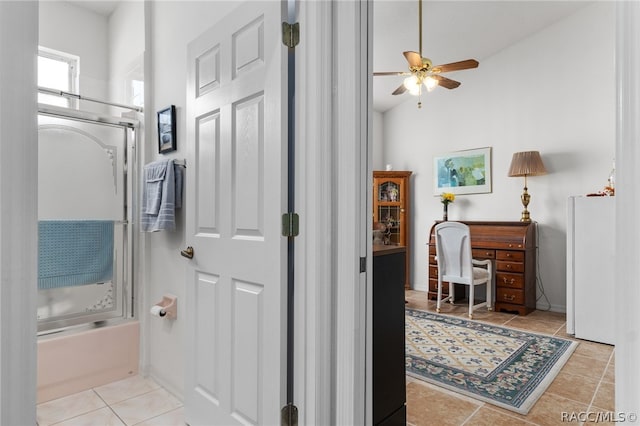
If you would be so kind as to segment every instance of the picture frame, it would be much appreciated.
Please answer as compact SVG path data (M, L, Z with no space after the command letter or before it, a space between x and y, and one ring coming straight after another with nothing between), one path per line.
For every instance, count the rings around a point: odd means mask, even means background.
M175 105L170 106L157 112L158 147L160 153L162 154L176 150L177 146L176 133L176 118Z
M434 184L434 195L439 196L444 192L456 194L469 194L488 193L492 192L491 147L482 148L450 152L434 156L433 162Z

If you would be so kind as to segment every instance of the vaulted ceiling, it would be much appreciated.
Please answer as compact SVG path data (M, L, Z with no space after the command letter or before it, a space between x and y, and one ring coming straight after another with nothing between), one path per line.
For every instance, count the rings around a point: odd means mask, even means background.
M423 4L423 56L430 58L434 65L447 63L471 58L479 60L481 68L484 59L575 12L594 1L484 1L480 0L466 1L439 1L425 0ZM377 72L388 71L406 71L408 67L402 52L408 50L419 51L418 24L418 0L373 0L373 70ZM390 95L403 81L402 76L374 77L373 86L373 110L383 112L412 97L407 93L397 96ZM456 90L464 90L464 75L474 70L468 70L445 74L463 83ZM435 90L448 90L441 87Z

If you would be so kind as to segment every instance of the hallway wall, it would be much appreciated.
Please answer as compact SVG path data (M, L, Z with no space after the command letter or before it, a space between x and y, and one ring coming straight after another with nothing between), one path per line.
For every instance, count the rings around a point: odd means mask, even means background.
M539 150L548 171L547 175L528 178L531 218L539 223L539 276L549 304L538 287L538 308L564 312L566 304L566 256L567 200L570 195L581 195L602 190L607 181L615 153L615 79L614 58L615 36L615 5L609 2L597 2L488 58L479 58L479 68L450 74L463 84L453 91L438 89L424 96L422 109L416 108L416 98L407 95L407 101L383 114L383 156L375 168L391 162L395 170L412 170L412 231L413 258L411 275L413 289L427 289L427 242L429 230L434 221L442 218L442 206L433 188L433 156L452 151L492 147L492 193L458 196L449 209L449 220L519 220L522 207L520 200L524 179L507 177L512 154L519 151Z

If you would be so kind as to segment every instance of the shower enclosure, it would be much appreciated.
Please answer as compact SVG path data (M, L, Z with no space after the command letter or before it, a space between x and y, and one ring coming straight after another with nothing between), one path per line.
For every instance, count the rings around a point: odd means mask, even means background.
M39 250L38 255L38 331L42 334L81 324L91 324L115 318L127 318L132 316L132 207L135 178L134 155L137 121L111 117L64 108L41 105L38 117L39 142L38 187Z

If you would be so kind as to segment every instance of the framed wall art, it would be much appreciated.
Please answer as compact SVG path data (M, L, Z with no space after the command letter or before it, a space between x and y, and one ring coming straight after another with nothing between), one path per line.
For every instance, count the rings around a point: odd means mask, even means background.
M175 106L173 105L162 110L157 113L158 137L158 141L159 153L165 153L176 150L176 119Z
M434 195L439 195L443 192L458 194L490 193L492 191L491 184L491 147L451 152L442 154L435 156L433 161L434 177Z

